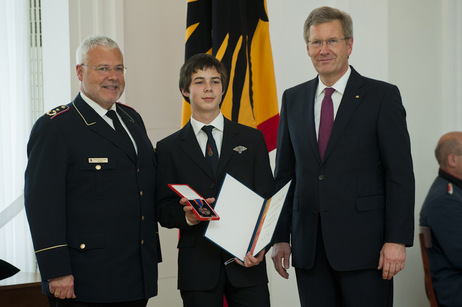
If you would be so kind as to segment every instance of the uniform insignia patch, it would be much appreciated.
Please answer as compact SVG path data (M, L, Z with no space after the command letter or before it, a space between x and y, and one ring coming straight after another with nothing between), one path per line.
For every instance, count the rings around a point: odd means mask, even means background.
M447 191L449 195L452 195L453 193L453 187L452 183L448 183Z
M59 107L57 107L51 110L46 113L49 117L50 115L50 119L52 119L58 115L69 110L69 107L67 105L63 105Z

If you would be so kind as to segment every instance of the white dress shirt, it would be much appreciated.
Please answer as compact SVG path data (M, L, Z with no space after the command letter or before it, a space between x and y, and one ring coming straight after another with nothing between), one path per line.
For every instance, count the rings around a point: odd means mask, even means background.
M80 92L80 94L83 100L98 114L114 129L115 129L113 122L113 120L106 115L109 110L107 110L98 104L88 97L82 92ZM110 110L114 110L116 113L118 117L121 124L128 134L132 142L135 149L135 152L138 153L137 150L137 146L135 141L133 137L122 119L116 110L116 105L115 103L111 106Z
M202 126L211 125L215 128L211 131L216 144L219 157L221 153L222 142L223 138L224 122L224 118L220 110L219 114L211 123L207 124L200 122L191 117L190 121L200 147L205 158L207 140L208 140L207 134L202 130Z

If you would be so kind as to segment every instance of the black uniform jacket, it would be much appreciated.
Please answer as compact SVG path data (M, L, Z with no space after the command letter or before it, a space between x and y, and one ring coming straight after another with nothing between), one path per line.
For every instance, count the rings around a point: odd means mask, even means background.
M154 151L139 113L126 106L117 103L117 110L136 142L138 155L125 142L79 95L72 103L55 108L37 120L32 130L28 146L28 164L25 175L25 204L37 258L46 294L48 290L46 280L71 274L75 277L75 293L78 301L97 302L107 302L128 301L152 297L157 294L157 264L160 260L160 251L155 214L155 180L156 164Z
M427 249L432 281L438 303L438 306L462 306L462 259L461 255L462 245L462 180L440 170L439 175L434 181L424 201L420 214L420 225L430 227L432 247Z

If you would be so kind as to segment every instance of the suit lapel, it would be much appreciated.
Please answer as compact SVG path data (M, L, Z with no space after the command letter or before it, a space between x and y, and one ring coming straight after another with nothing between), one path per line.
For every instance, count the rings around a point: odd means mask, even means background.
M308 127L305 131L307 131L307 146L309 147L308 151L311 151L316 158L319 163L321 162L318 147L316 132L314 110L314 104L316 91L318 83L318 78L315 78L307 83L306 90L302 96L305 100L300 109L300 113L302 116L302 120L307 123Z
M115 145L125 151L130 158L136 163L136 156L132 149L129 148L128 144L122 139L120 137L115 130L110 127L104 119L100 116L83 100L79 94L74 101L73 104L86 126L91 130L103 137L107 139Z
M135 122L133 118L124 110L117 104L116 106L118 114L119 114L125 124L131 135L133 137L138 148L138 153L142 147L143 143L143 139L141 137L144 133L142 132L140 127ZM129 154L131 158L135 161L137 160L137 156L132 147L128 145L126 148L127 153ZM123 145L127 145L125 141Z
M326 149L324 162L328 157L330 153L331 153L342 134L345 128L351 119L356 109L359 105L364 95L364 90L361 90L363 82L362 77L351 67L352 71L349 79L345 89L337 114L335 118L334 123L330 137Z
M199 145L193 129L189 121L180 131L180 138L182 142L180 145L181 149L185 152L185 154L189 156L193 162L197 164L207 175L213 179L215 178L207 164L205 158Z
M224 118L224 127L222 145L217 173L219 177L231 157L233 153L233 148L238 145L237 143L239 139L239 132L237 128L236 130L236 125L226 118Z

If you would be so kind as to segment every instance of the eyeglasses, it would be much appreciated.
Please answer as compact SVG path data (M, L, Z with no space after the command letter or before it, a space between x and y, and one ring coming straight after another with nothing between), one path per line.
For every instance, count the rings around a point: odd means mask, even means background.
M339 45L342 40L346 40L350 39L348 37L344 37L344 38L335 39L319 40L312 41L308 41L308 44L311 48L316 49L322 48L324 41L328 47L335 47Z
M113 66L113 67L106 65L100 65L95 67L86 65L85 64L81 64L79 65L95 69L98 73L105 75L109 74L113 69L115 73L119 75L124 75L126 71L127 68L121 65Z

